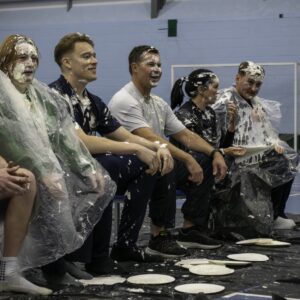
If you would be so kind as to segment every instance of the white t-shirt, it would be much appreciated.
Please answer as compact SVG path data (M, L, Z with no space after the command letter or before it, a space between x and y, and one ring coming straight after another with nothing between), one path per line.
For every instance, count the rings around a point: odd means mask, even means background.
M163 137L172 135L177 133L186 128L177 118L168 104L161 98L151 93L149 99L144 98L132 82L130 82L114 95L108 104L108 107L113 115L125 128L131 132L139 128L147 127L152 129L157 134Z

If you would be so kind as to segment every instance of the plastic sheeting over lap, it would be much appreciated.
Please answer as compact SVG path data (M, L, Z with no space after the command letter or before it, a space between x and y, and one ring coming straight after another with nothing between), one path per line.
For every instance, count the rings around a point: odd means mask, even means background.
M219 199L228 200L220 204L218 218L224 227L240 229L239 233L244 233L247 237L258 235L267 235L271 232L273 220L273 216L272 205L270 205L271 195L271 189L279 186L292 180L298 171L299 167L299 155L290 147L286 143L279 139L278 133L271 122L278 124L281 116L279 106L275 101L261 99L257 96L252 99L252 106L238 95L234 87L221 91L218 101L213 106L220 120L222 131L226 132L227 126L227 119L226 107L228 102L233 102L237 105L238 113L234 137L234 146L246 147L247 151L245 156L228 161L229 169L229 175L226 182L220 185L218 195ZM284 150L284 154L279 154L274 150L276 146L281 146ZM253 232L248 232L245 228L252 227Z
M46 264L80 247L102 215L103 211L115 193L115 185L105 170L91 156L86 148L79 140L75 131L73 123L66 110L62 99L45 85L35 79L28 91L27 96L19 93L5 75L0 71L0 138L1 144L0 153L4 158L32 171L37 178L38 193L28 233L19 257L20 262L23 268L35 267Z

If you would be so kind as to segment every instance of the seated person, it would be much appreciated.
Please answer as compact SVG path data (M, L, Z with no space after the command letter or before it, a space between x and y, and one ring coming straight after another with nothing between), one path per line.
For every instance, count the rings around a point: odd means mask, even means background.
M176 117L167 103L157 96L151 93L152 88L157 86L162 74L162 70L159 51L155 48L147 45L134 47L129 55L129 69L132 81L127 84L113 96L108 105L112 113L126 129L137 135L152 141L158 141L167 145L172 155L176 160L176 170L158 179L150 203L150 217L152 221L151 232L152 237L146 250L149 253L169 257L186 254L165 231L166 227L174 224L167 224L174 214L176 209L176 193L175 180L185 192L188 192L182 211L184 215L184 223L177 240L182 245L210 249L220 247L220 243L206 236L209 200L206 196L208 190L212 188L214 177L221 178L225 176L227 168L222 155L204 140L185 127ZM197 153L197 161L193 156L169 143L166 136L172 137ZM192 188L185 189L188 186Z
M118 255L118 261L124 261L128 260L142 262L154 260L136 245L139 232L143 223L147 205L152 193L156 176L152 176L158 171L163 175L171 171L173 167L173 159L168 150L160 145L134 135L127 131L111 114L104 102L98 97L90 93L86 88L87 84L97 79L96 71L97 63L93 40L85 34L71 33L62 37L56 46L54 52L55 61L60 67L62 74L59 79L49 85L56 90L63 96L73 118L82 129L77 130L79 136L93 155L109 173L111 177L117 184L117 194L126 194L125 202L121 217L115 249L119 248ZM111 235L112 215L112 204L106 208L102 218L95 228L93 234L80 251L69 256L69 260L86 262L86 268L89 272L99 275L109 273L122 272L122 268L109 258L109 248Z
M27 170L7 163L0 155L0 197L1 213L3 220L4 229L2 245L3 245L2 256L0 260L0 291L3 292L9 291L43 295L49 295L52 291L48 289L40 287L31 283L22 276L18 264L18 255L22 247L23 242L26 235L36 195L36 184L34 175Z
M203 69L197 69L189 74L189 76L178 79L174 84L171 94L171 108L174 109L178 106L181 106L176 110L175 114L180 121L185 125L185 127L198 134L215 148L219 148L223 155L238 156L245 154L245 150L241 147L230 147L233 141L235 126L235 120L237 111L235 104L231 103L228 104L228 115L230 122L228 122L228 127L225 136L221 136L221 132L215 111L210 106L215 103L219 84L219 80L216 74L209 70ZM190 150L174 140L171 141L179 147L184 147L185 152ZM190 99L182 105L181 105L184 99L184 91Z
M35 175L37 186L37 194L35 207L25 240L18 257L22 270L47 264L79 248L92 231L94 225L98 223L103 211L115 194L116 186L107 173L91 156L89 152L77 136L74 125L65 108L58 99L59 95L55 93L45 85L34 79L34 75L39 63L39 53L36 45L31 39L21 35L10 35L1 43L0 52L0 115L1 129L0 133L1 147L0 152L8 161L13 161L29 170Z
M250 199L259 201L258 195L262 195L268 201L270 197L272 204L274 217L268 207L262 208L253 221L256 225L261 221L261 231L267 233L266 229L273 225L275 229L290 229L295 226L295 222L287 218L284 212L294 178L296 174L296 167L298 163L298 154L285 143L279 139L278 134L270 121L270 107L269 102L257 96L262 85L265 74L263 67L255 63L246 60L239 65L238 72L235 78L235 86L220 91L217 102L212 106L220 118L222 131L226 131L230 117L227 105L230 101L237 106L238 115L236 119L235 131L232 145L246 148L246 154L241 158L237 158L231 166L230 170L231 176L231 187L238 183L242 184L242 193ZM256 178L258 183L264 184L265 188L258 189L258 185L253 183L254 181L250 178ZM273 100L271 104L274 109L275 106Z
M180 105L179 109L174 113L177 117L185 126L187 128L200 136L214 147L219 149L224 156L240 156L245 153L245 149L238 147L229 147L232 143L234 135L236 111L236 106L232 103L228 103L228 114L230 117L230 121L225 135L221 136L221 132L216 114L210 105L215 104L219 84L219 80L216 74L209 70L203 69L197 69L189 74L189 76L180 78L174 83L171 94L171 107L173 109ZM193 155L197 154L182 144L171 138L170 141L175 145ZM212 189L206 192L206 197L213 199ZM182 105L181 105L184 99L185 93L190 99ZM211 200L207 203L211 204ZM210 205L208 210L211 210Z

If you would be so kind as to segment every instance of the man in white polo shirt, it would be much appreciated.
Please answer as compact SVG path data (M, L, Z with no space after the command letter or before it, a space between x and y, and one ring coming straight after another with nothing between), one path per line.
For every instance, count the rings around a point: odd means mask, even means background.
M209 212L209 198L206 194L213 187L214 177L221 179L225 176L227 169L222 154L211 146L203 139L189 130L177 119L169 105L159 97L151 93L152 88L156 87L161 77L162 72L159 51L153 47L146 45L134 47L129 56L129 69L132 81L127 84L113 96L108 105L111 112L126 129L135 134L152 141L157 141L162 144L166 144L176 162L176 171L161 177L157 182L150 204L150 217L152 221L151 236L146 252L167 257L183 253L165 230L172 215L175 211L176 187L182 189L186 194L186 200L182 208L184 219L183 227L179 231L177 242L187 247L195 247L209 249L220 247L220 243L207 236L207 224ZM170 143L166 137L171 137L189 148L191 153L185 152ZM118 260L118 254L112 257ZM113 249L112 254L119 252Z

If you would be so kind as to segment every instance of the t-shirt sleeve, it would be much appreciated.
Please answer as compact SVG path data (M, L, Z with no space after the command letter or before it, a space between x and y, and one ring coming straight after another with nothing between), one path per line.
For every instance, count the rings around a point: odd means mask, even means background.
M138 101L131 97L130 96L126 97L126 95L117 93L112 98L108 104L108 107L113 115L127 130L131 132L137 129L146 127L148 128L150 127L143 115L142 108Z
M168 136L175 134L185 129L185 127L182 123L176 116L169 105L167 105L165 106L166 112L166 118L165 131L165 135Z
M119 128L121 126L117 119L112 115L109 109L104 102L100 101L97 104L98 115L97 118L97 126L96 131L100 133L102 135L109 134L113 132Z

